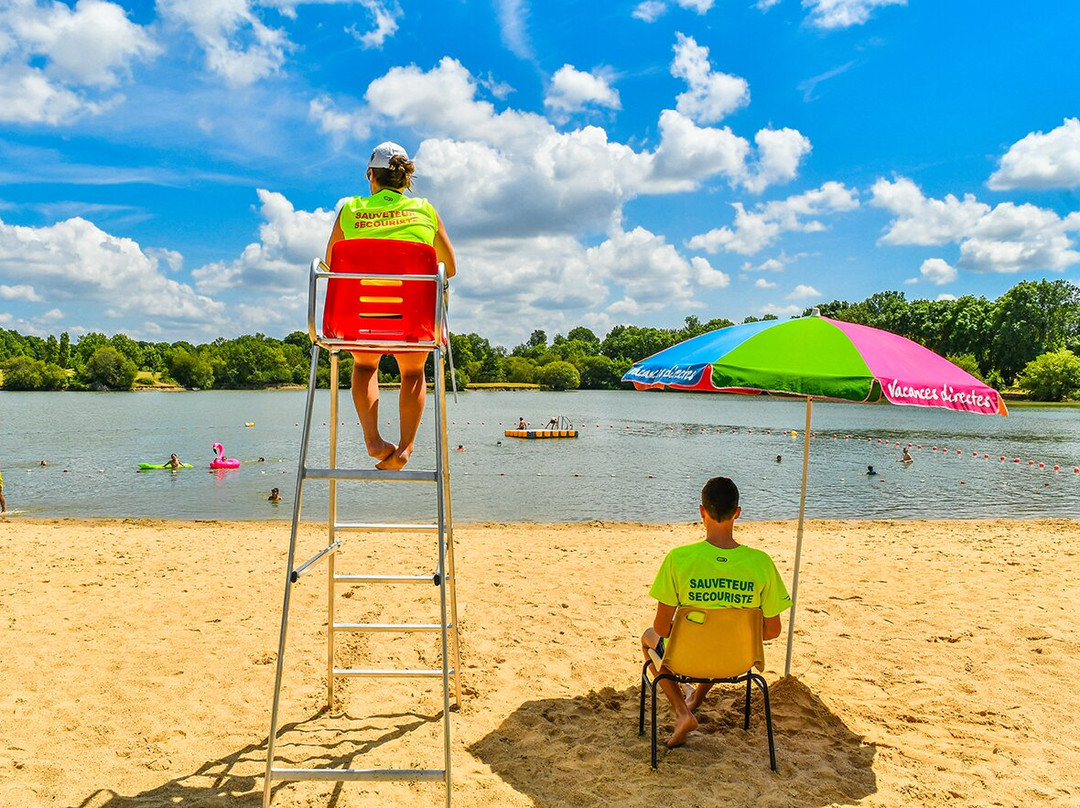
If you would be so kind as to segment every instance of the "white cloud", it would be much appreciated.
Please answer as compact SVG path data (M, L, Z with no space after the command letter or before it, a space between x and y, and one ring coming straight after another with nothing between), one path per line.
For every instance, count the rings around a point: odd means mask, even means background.
M362 33L355 26L351 26L348 30L365 48L381 48L385 41L397 32L399 25L398 21L402 15L402 10L396 2L388 4L377 0L361 0L361 4L366 8L373 18L374 28Z
M750 148L746 140L733 134L730 128L699 127L688 117L675 110L664 110L660 115L659 128L662 140L651 169L651 180L657 184L657 190L667 192L693 189L704 176L717 175L727 177L733 184L746 176L746 163Z
M675 0L677 5L685 9L694 11L699 14L704 14L710 10L713 6L715 0Z
M757 204L752 211L747 211L742 203L734 203L735 213L734 226L717 228L691 238L688 244L690 248L715 253L722 250L747 255L753 255L773 243L785 232L818 232L826 229L819 217L853 210L859 206L857 191L832 180L819 188L780 200Z
M634 9L631 16L649 23L653 22L668 11L667 3L656 0L642 0ZM701 15L707 13L713 6L715 0L674 0L675 4L682 8L693 11Z
M743 185L752 192L759 193L770 185L795 179L800 161L811 151L811 144L809 139L796 130L788 128L778 130L762 129L755 136L759 158Z
M631 16L648 23L652 23L667 11L667 7L665 3L658 0L642 0L635 8Z
M816 298L821 298L822 294L817 289L812 286L804 284L798 284L785 298L789 300L804 300Z
M890 224L889 230L881 239L881 243L929 246L936 246L957 240L963 233L971 231L979 220L990 212L990 206L977 201L973 195L967 194L962 201L950 194L942 200L927 198L915 183L909 179L901 177L895 181L880 179L872 186L872 204L883 208L898 216Z
M202 323L222 313L225 305L208 297L197 294L191 287L168 278L160 269L158 261L131 240L110 235L84 219L76 217L45 227L36 228L8 225L0 220L0 280L34 278L34 293L46 300L92 301L102 304L112 316L136 314L177 323Z
M249 0L157 0L157 7L163 19L190 32L204 51L207 70L221 77L231 88L246 86L278 72L284 62L285 56L292 47L283 30L267 27L253 11Z
M1080 253L1074 247L1073 233L1080 232L1080 211L1061 218L1053 211L1028 204L1002 203L992 208L969 194L962 201L949 194L942 200L925 197L916 184L907 178L900 178L895 181L877 180L872 189L872 204L885 209L894 216L879 243L897 245L939 246L949 243L959 244L960 256L955 263L956 268L981 272L1012 273L1026 271L1062 271L1080 261Z
M745 261L740 269L744 272L781 272L786 265L793 263L801 258L805 257L808 253L798 253L794 255L788 255L785 251L781 251L779 255L775 257L767 259L756 265L749 261Z
M757 310L759 314L766 315L773 315L779 318L792 317L801 314L804 308L793 304L785 306L780 306L772 303L759 307Z
M20 300L30 302L41 302L43 299L35 290L33 286L28 284L6 285L0 284L0 299L7 300Z
M740 77L712 70L708 57L709 49L699 45L693 38L677 33L677 41L674 47L675 56L671 66L671 73L674 77L685 79L689 89L676 98L676 109L697 123L715 123L737 109L747 105L750 100L749 86L746 80Z
M45 0L9 0L0 6L0 121L57 125L70 122L81 114L95 114L109 107L119 98L99 94L129 78L133 63L155 57L161 50L145 29L131 22L120 5L100 0L81 0L72 8L62 3Z
M312 212L297 211L289 200L279 193L258 189L257 194L261 204L259 211L264 220L259 229L259 241L248 244L237 259L212 263L194 270L192 274L199 292L211 294L238 287L266 292L293 292L304 287L311 259L323 253L333 225L334 212L319 208Z
M528 8L525 0L495 0L496 9L503 43L511 53L523 59L533 59L533 54L526 27L526 18L528 14Z
M438 208L442 200L453 200L452 228L455 232L518 235L562 232L596 235L621 221L623 204L636 196L694 191L716 176L734 185L749 181L757 187L791 174L792 155L806 151L803 137L792 130L767 131L759 139L759 159L748 167L751 145L728 128L702 127L677 110L663 110L658 123L660 142L653 150L636 151L627 145L609 140L605 129L594 125L561 132L543 115L509 108L498 111L492 103L478 97L479 83L461 63L447 56L427 72L414 65L393 68L367 85L362 106L345 112L327 97L316 99L309 108L312 120L339 143L370 129L411 129L425 138L415 152L419 181L418 192L432 198Z
M958 299L955 295L948 293L940 293L934 300L941 301L954 301Z
M569 113L583 110L586 106L593 105L618 110L621 106L618 92L610 86L610 78L603 71L590 73L580 71L565 63L553 76L544 101L545 105L559 112Z
M764 278L759 278L754 282L754 287L760 289L772 289L776 288L778 284L774 282L769 281Z
M920 273L923 279L936 285L944 285L952 282L957 279L957 269L944 260L939 258L931 258L925 260L920 267Z
M758 0L755 4L756 8L762 11L767 11L776 5L781 1L779 0Z
M1002 158L998 169L989 178L988 187L995 190L1006 190L1018 188L1049 189L1063 188L1068 189L1080 186L1080 120L1068 117L1063 124L1047 133L1033 132L1012 145Z
M906 5L907 0L803 0L803 6L810 9L809 22L814 26L825 29L845 28L866 23L875 9L895 5Z

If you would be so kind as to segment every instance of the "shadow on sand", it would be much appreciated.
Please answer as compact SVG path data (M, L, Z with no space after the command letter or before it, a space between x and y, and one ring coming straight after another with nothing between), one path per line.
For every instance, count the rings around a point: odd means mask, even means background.
M632 806L670 805L793 806L807 808L855 802L877 791L872 765L876 749L850 730L810 689L791 676L776 681L770 688L779 771L770 771L762 701L755 690L750 731L742 731L743 687L716 688L698 714L701 725L685 747L674 750L662 749L658 771L650 768L648 734L638 737L638 687L618 692L610 688L576 697L530 701L520 706L497 729L470 747L470 751L515 789L543 807L609 805ZM660 711L661 740L671 728L671 716L664 703Z
M256 808L261 806L267 744L264 738L261 743L245 746L226 756L206 762L196 770L138 794L126 796L107 788L98 788L75 808ZM442 714L424 715L413 713L382 714L361 720L339 713L332 716L324 709L304 721L281 725L275 747L275 767L319 767L350 768L356 759L428 724L441 721ZM338 807L343 783L319 783L328 793L318 804L327 808ZM289 783L275 782L273 789L274 794Z

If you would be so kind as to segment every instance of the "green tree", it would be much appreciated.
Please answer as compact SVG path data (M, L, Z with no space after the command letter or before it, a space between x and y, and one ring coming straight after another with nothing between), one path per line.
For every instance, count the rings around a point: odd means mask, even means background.
M620 389L622 373L615 361L605 356L591 356L583 358L579 364L580 386L585 389Z
M180 385L187 388L212 389L214 381L213 368L209 361L200 357L198 354L179 348L172 352L169 367L169 374Z
M491 352L484 357L475 372L474 377L472 370L469 371L470 378L472 378L479 383L493 383L506 381L505 359L497 353Z
M110 345L106 345L97 349L88 359L79 374L79 378L86 384L95 389L118 390L131 390L137 373L137 368L133 362Z
M993 353L996 366L1006 381L1010 381L1031 361L1044 353L1055 352L1072 344L1076 340L1080 321L1080 288L1065 280L1024 281L1011 288L998 300L993 319L992 330L994 334Z
M588 351L590 355L595 355L599 353L601 341L592 330L586 327L579 326L570 330L567 335L567 340L577 341L588 346Z
M62 368L66 368L70 367L71 357L70 334L65 330L61 335L59 340L57 364Z
M108 339L104 334L97 332L89 332L81 336L75 348L75 355L73 361L76 371L84 367L91 357L98 349L109 345Z
M1080 358L1066 348L1057 351L1045 353L1037 357L1026 365L1017 380L1017 384L1028 392L1031 398L1041 401L1058 401L1075 396L1080 388Z
M43 358L46 363L54 364L58 364L59 348L59 344L55 336L49 335L46 341L46 346L45 355Z
M537 372L536 367L532 361L524 357L518 356L510 356L505 358L505 378L506 382L531 384L536 382Z
M67 386L67 373L58 365L34 359L27 356L19 356L8 360L3 366L3 389L24 391L35 390L61 390Z
M126 335L117 333L109 339L109 344L133 362L137 368L142 366L143 362L143 351L139 344Z
M947 354L946 359L977 378L981 381L985 381L976 358L972 353L958 355L954 354Z
M538 370L538 380L541 385L557 390L567 390L578 389L581 382L579 373L576 367L569 362L558 360L544 366Z

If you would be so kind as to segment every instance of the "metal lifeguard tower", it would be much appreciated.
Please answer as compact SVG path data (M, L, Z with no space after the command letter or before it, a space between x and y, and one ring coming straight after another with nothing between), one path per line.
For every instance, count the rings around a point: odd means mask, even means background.
M445 316L446 273L430 245L386 239L339 240L333 247L330 268L320 259L313 260L309 279L308 332L313 343L292 518L265 775L263 808L271 806L273 781L443 781L446 807L451 805L451 764L450 721L451 687L455 706L460 706L459 651L447 437L444 353L448 347ZM274 766L290 600L293 587L320 561L327 561L327 706L333 707L335 680L344 677L381 678L440 678L442 683L443 768L417 769L358 768L286 768ZM383 353L430 352L434 358L435 469L429 470L346 469L337 467L338 413L338 355L342 350ZM368 534L378 531L426 532L434 537L433 572L396 574L368 570L360 574L339 574L335 564L342 531ZM335 588L340 585L382 587L408 584L438 587L439 621L426 623L335 623ZM424 524L339 521L337 484L373 482L425 483L434 487L435 521ZM433 631L441 636L441 669L359 669L336 666L335 637L346 632L412 633ZM296 547L304 485L311 480L328 480L328 544L303 563L296 564ZM330 398L328 463L326 468L309 467L308 461L319 359L323 349L329 353ZM317 295L320 281L327 282L321 330L316 328Z

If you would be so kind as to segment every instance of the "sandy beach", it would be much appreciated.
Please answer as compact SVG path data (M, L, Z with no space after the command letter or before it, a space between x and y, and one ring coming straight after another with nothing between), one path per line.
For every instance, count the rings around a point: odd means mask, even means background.
M566 525L492 524L458 526L456 535L465 700L452 719L455 806L979 806L1080 805L1080 695L1067 683L1080 662L1075 605L1080 599L1080 522L986 520L938 522L812 522L807 525L792 677L782 677L786 632L766 649L780 771L771 773L759 700L749 733L742 730L739 689L716 692L701 711L701 726L684 749L662 751L659 771L649 769L647 740L637 736L638 637L654 611L645 592L665 551L700 537L700 526L594 523ZM31 520L0 521L6 571L0 593L0 806L97 808L259 806L289 532L283 523ZM440 691L427 682L344 682L335 709L325 712L326 575L315 573L294 589L278 755L289 766L440 767ZM440 784L301 783L275 785L274 806L424 806L442 804ZM347 534L338 561L338 572L428 571L435 555L412 538ZM435 641L365 635L343 642L339 664L438 665ZM341 590L337 619L358 622L387 617L425 621L437 615L434 589L412 587L386 608L364 591ZM769 551L789 581L796 532L792 523L739 523L736 538ZM325 530L313 524L301 531L301 558L323 545ZM671 727L665 706L660 728Z

